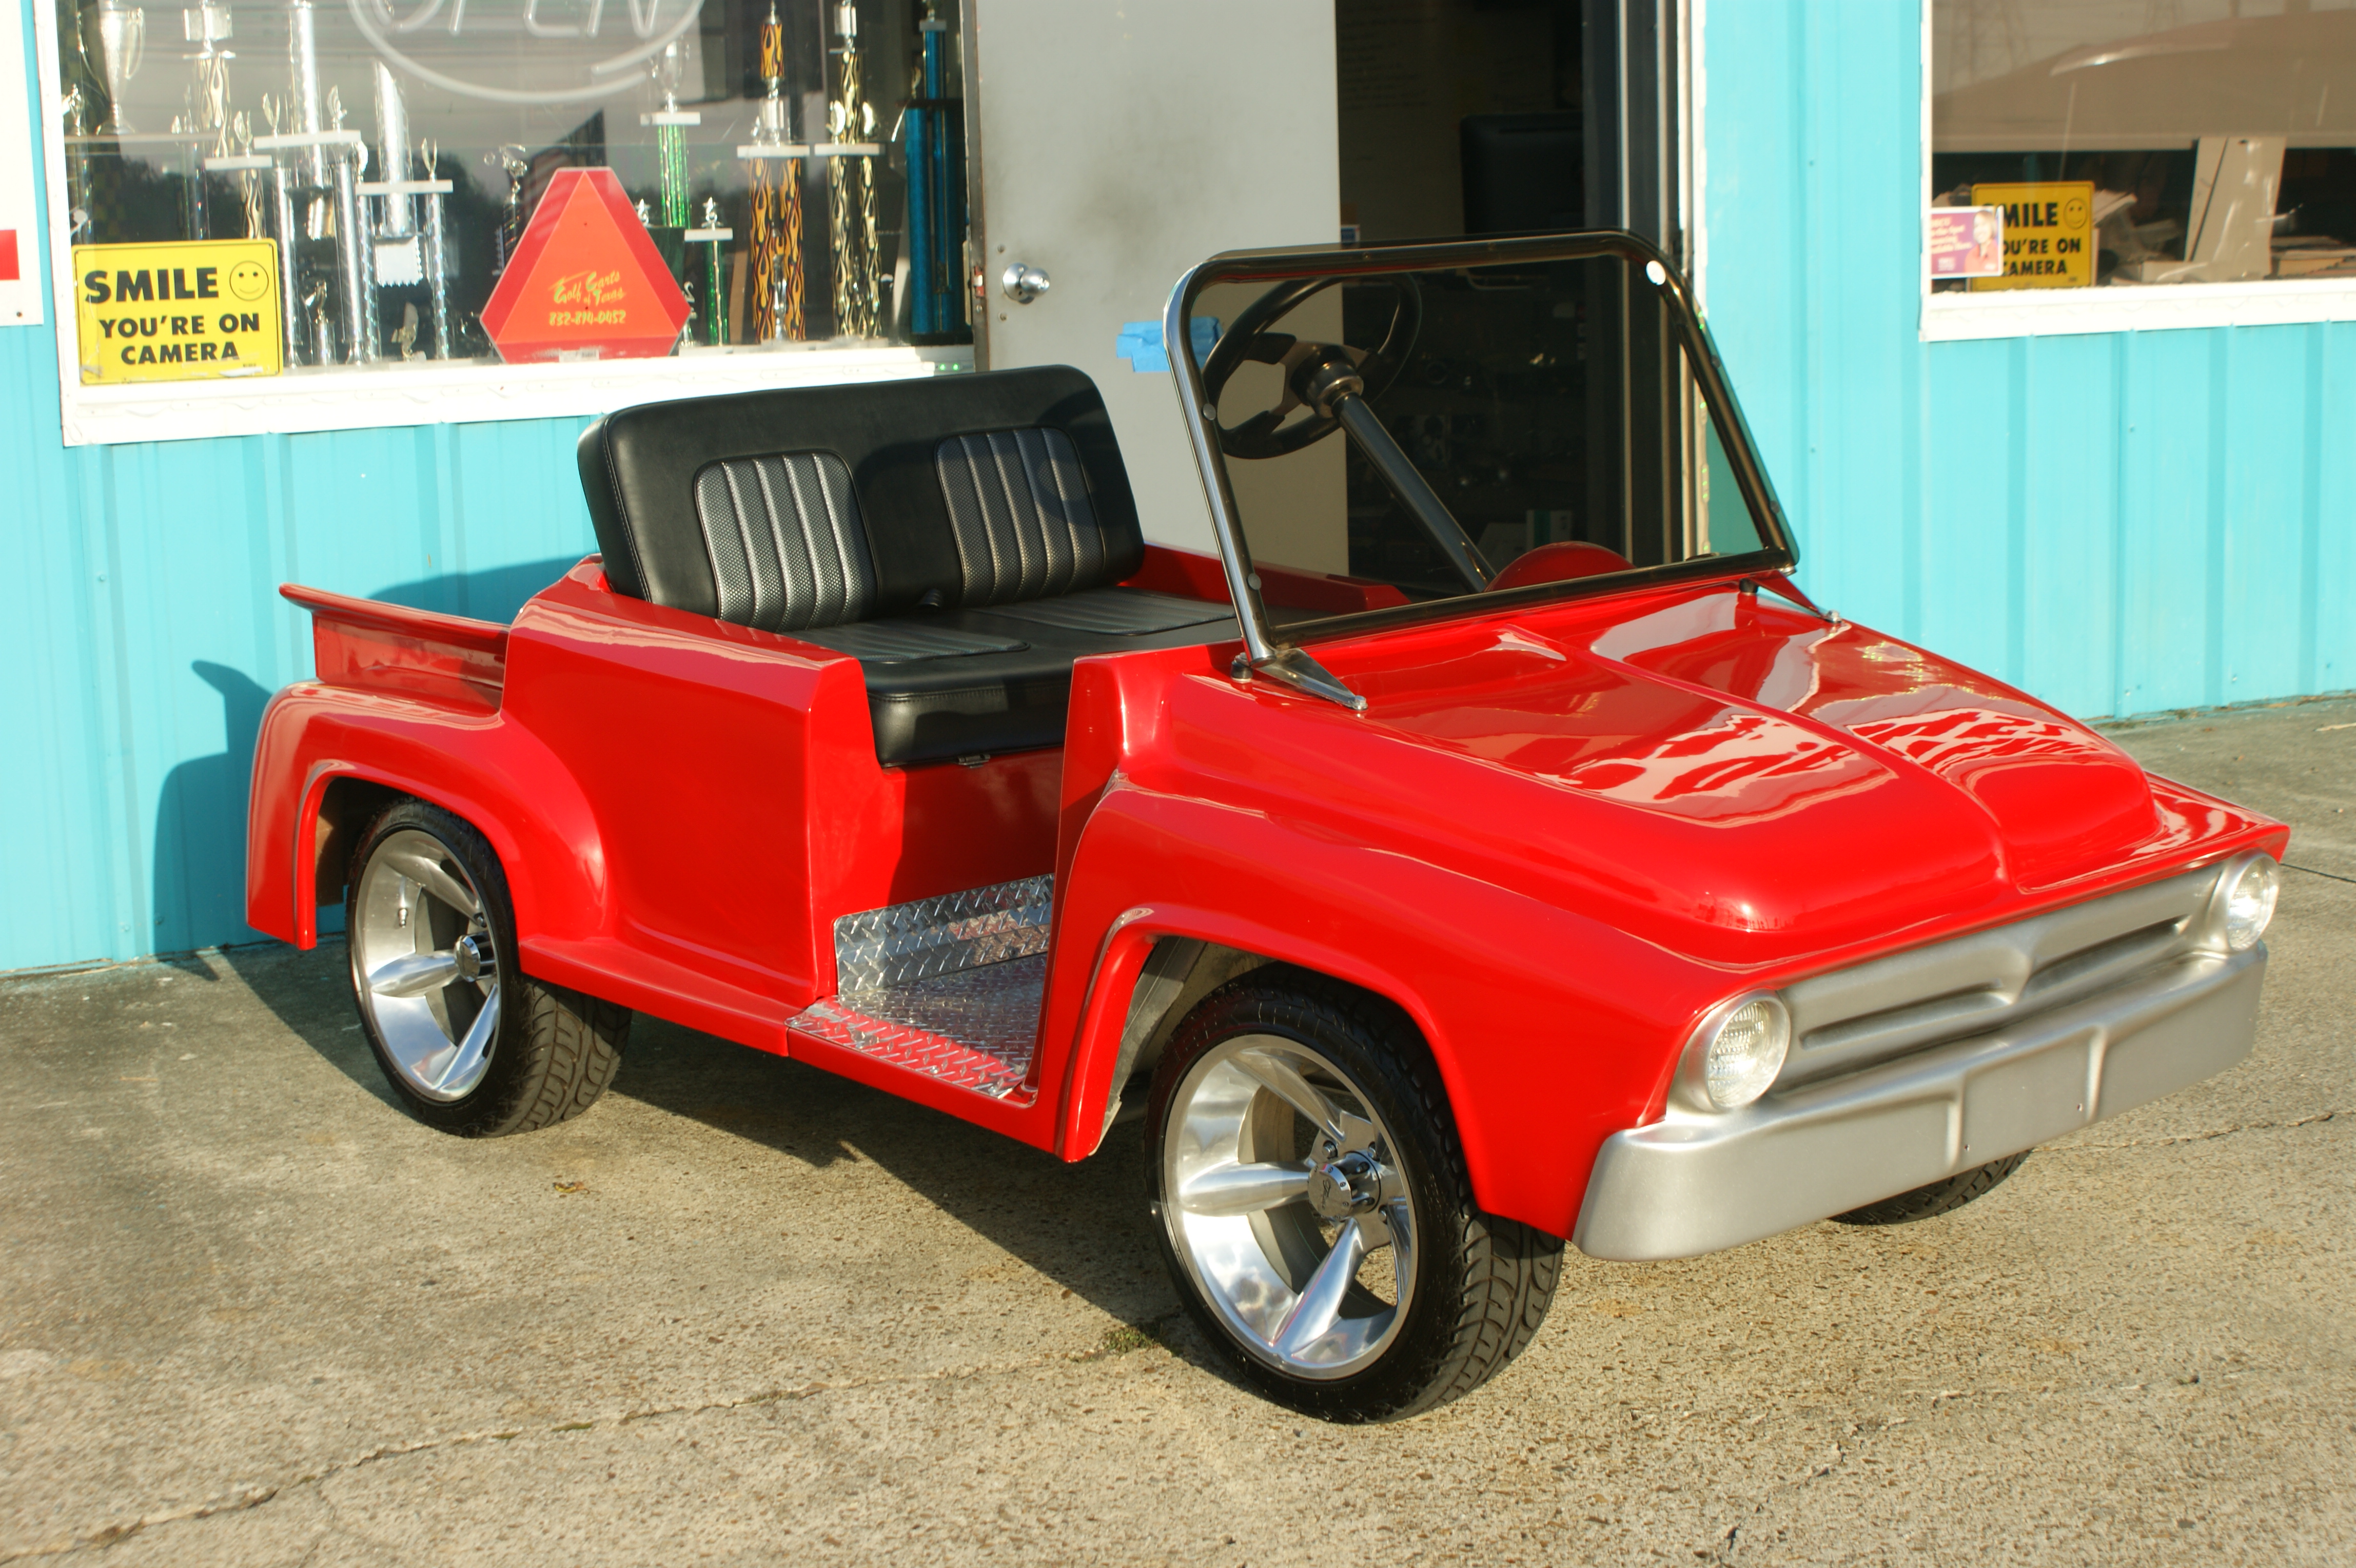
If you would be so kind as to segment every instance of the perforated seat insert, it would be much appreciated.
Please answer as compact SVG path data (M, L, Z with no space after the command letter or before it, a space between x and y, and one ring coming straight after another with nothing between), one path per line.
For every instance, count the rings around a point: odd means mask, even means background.
M958 436L942 442L936 456L940 482L963 572L962 606L975 607L1065 594L1099 583L1107 562L1104 542L1076 454L1062 431L1051 428L1030 428Z
M876 580L845 463L832 453L805 452L717 462L702 469L695 480L695 510L718 592L718 618L772 631L793 631L860 620L869 613Z

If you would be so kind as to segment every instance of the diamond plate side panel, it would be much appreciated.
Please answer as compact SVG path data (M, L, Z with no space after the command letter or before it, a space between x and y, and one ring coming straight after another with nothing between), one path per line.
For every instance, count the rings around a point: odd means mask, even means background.
M816 1004L790 1021L789 1027L837 1045L996 1099L1029 1098L1025 1081L1034 1048L1045 976L1044 957L1020 959L894 987L872 988Z
M843 916L835 922L839 992L846 993L894 987L1045 952L1049 941L1053 876L1043 875Z

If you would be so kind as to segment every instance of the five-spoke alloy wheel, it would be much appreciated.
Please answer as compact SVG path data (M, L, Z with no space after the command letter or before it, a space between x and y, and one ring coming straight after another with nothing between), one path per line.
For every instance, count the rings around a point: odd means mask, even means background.
M348 876L347 930L353 988L363 1027L392 1088L420 1118L445 1131L477 1136L521 1132L554 1123L588 1108L613 1076L630 1020L627 1010L525 977L516 964L514 924L504 875L486 840L464 820L426 802L405 799L385 809L363 835Z
M1305 1044L1273 1035L1237 1035L1204 1052L1177 1089L1162 1152L1165 1219L1189 1279L1247 1351L1289 1376L1316 1380L1345 1376L1372 1363L1396 1337L1414 1293L1415 1218L1393 1139L1362 1091L1341 1069Z
M1304 972L1271 965L1213 993L1186 1018L1159 1062L1149 1115L1148 1187L1166 1258L1192 1316L1248 1382L1293 1408L1339 1421L1385 1420L1411 1414L1466 1393L1506 1365L1542 1322L1558 1274L1561 1241L1475 1208L1439 1072L1409 1021L1388 1003Z
M372 1036L380 1043L387 1063L413 1093L438 1103L461 1101L480 1084L489 1064L499 1022L501 996L496 953L484 899L455 854L434 835L419 828L399 828L384 836L360 873L348 933L356 995Z

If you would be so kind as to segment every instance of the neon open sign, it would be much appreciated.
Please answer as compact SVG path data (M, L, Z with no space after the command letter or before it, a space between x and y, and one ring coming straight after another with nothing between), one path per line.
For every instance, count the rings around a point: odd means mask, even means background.
M401 16L380 0L347 0L358 28L381 57L417 80L477 100L512 104L557 104L605 98L630 81L631 75L695 26L703 0L623 0L609 12L608 0L523 0L520 5L466 0L423 0ZM546 89L522 88L468 79L417 59L436 38L455 38L498 32L567 44L608 38L623 45L616 53L580 60L576 81ZM443 63L455 66L473 57L471 51L454 51ZM495 55L479 56L487 70L508 65Z

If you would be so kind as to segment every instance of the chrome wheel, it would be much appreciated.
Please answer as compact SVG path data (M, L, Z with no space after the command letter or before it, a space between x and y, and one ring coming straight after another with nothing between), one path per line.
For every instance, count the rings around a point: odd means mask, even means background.
M434 835L406 827L388 834L375 846L358 881L348 938L359 1004L385 1057L412 1090L430 1100L447 1102L463 1099L480 1084L490 1063L498 1026L500 988L487 908L458 856Z
M1359 1088L1325 1057L1292 1038L1248 1033L1219 1042L1191 1066L1170 1101L1160 1158L1162 1219L1178 1259L1220 1319L1251 1356L1294 1378L1339 1379L1370 1367L1398 1336L1412 1302L1418 1238L1398 1144Z

